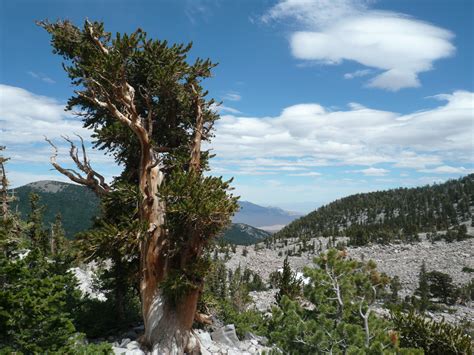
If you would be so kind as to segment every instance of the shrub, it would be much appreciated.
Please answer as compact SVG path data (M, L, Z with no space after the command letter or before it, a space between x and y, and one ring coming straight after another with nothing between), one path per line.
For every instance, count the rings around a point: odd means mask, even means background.
M286 354L320 354L331 353L364 354L401 353L417 354L422 352L415 349L400 349L398 345L398 338L396 333L390 332L391 324L387 321L376 317L371 311L371 305L375 300L380 277L373 264L363 264L346 258L346 253L332 249L326 254L314 260L318 267L305 269L305 276L311 280L304 288L304 302L293 300L283 294L278 306L272 309L273 316L269 323L269 338Z
M438 355L455 354L472 354L473 349L470 337L464 333L462 329L456 327L444 322L438 322L427 320L422 316L412 312L405 314L396 311L392 315L392 319L396 329L400 332L400 345L406 347L422 348L426 354Z
M55 262L49 262L36 249L22 259L7 260L2 254L0 258L0 273L1 277L0 298L0 343L10 347L16 351L31 353L44 353L48 351L57 351L67 344L68 340L76 332L70 312L74 307L81 294L75 288L77 280L69 273L57 273Z

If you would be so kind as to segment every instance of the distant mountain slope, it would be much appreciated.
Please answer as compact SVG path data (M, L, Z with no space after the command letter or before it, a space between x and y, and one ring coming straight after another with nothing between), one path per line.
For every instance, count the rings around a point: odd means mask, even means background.
M23 218L27 218L30 210L29 199L29 195L33 192L39 195L41 199L41 204L45 206L44 217L45 227L49 227L54 220L57 213L61 213L62 217L63 225L68 237L71 238L78 232L85 230L91 227L93 222L93 218L99 214L99 200L93 192L83 186L55 181L45 180L35 182L13 189L16 199L12 204L12 210L18 209Z
M275 207L264 207L245 201L239 201L240 209L233 219L233 223L242 223L257 227L268 227L280 225L286 225L301 216L301 215L283 210Z
M306 216L298 219L288 225L276 234L275 238L308 237L315 237L321 235L334 235L369 232L373 235L384 233L390 233L394 235L398 233L410 234L435 230L445 230L461 222L469 220L474 206L474 173L457 180L451 180L444 183L415 188L400 188L386 191L358 194L337 200L312 212Z
M57 213L61 213L63 221L64 228L68 237L71 238L77 233L88 229L92 226L93 220L99 213L99 200L95 194L85 187L73 184L55 181L46 180L35 182L13 189L16 200L12 205L12 210L18 210L24 218L27 218L29 211L29 195L33 192L38 194L41 198L41 204L45 206L44 218L46 228L52 224ZM230 226L225 232L223 237L230 242L237 244L251 244L259 241L263 238L268 237L269 233L246 224L239 223ZM253 210L259 210L261 215L267 211L267 216L277 216L279 209L271 208L266 208L252 204L248 202L243 202L244 206L253 206ZM250 208L245 208L246 212ZM249 219L244 217L243 220Z
M234 223L224 232L223 236L225 240L231 243L241 245L248 245L257 243L270 236L271 236L271 233L259 229L246 224L240 223Z

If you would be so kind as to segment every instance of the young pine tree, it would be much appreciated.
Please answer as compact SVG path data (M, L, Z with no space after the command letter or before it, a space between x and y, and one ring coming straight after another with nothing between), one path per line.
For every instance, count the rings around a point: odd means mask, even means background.
M287 256L284 260L283 267L281 274L278 278L278 286L279 290L275 297L278 304L281 300L284 295L290 299L294 299L301 293L302 281L296 278L296 274L292 271Z
M45 255L49 255L51 248L50 249L49 236L44 228L43 221L43 215L45 207L40 204L40 198L38 194L32 193L30 195L30 211L28 215L27 221L28 225L28 234L29 238L32 248L35 248L42 252Z
M420 268L419 279L419 285L415 293L419 298L416 303L417 308L421 312L425 312L428 308L430 304L430 289L428 279L425 262L423 262Z
M62 214L58 213L55 218L55 222L51 225L50 234L50 251L51 255L55 256L62 255L66 251L67 245L67 241L65 236L65 232L62 225L62 220L61 215Z

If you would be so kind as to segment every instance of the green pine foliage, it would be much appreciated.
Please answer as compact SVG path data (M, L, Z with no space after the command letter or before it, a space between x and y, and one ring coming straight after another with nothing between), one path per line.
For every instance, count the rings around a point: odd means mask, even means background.
M315 259L315 267L305 269L305 276L311 280L304 288L304 296L306 303L283 296L278 307L274 307L273 314L268 330L270 338L284 353L293 354L321 354L325 353L342 354L383 354L406 353L415 354L423 352L416 350L399 349L398 343L396 334L389 331L391 327L388 321L378 318L371 312L371 306L377 297L378 291L386 286L386 282L376 270L373 263L365 264L347 259L344 253L333 249L326 254Z
M221 320L226 324L234 324L238 336L242 337L248 332L260 335L265 335L267 320L258 310L248 309L248 305L250 301L249 291L260 291L266 289L266 286L258 275L250 270L237 267L235 271L228 270L222 260L214 259L210 267L210 270L206 277L206 283L198 306L201 312L206 313L211 313Z
M278 304L284 296L288 297L290 299L294 299L301 294L302 286L302 281L296 277L296 274L292 271L287 256L284 260L283 267L281 274L277 272L276 279L276 286L279 290L275 297Z
M430 304L430 286L428 280L425 262L423 262L420 268L419 279L419 285L414 294L419 297L415 302L415 306L420 312L424 312L429 308Z
M400 334L400 345L406 347L410 347L423 349L426 354L438 355L455 354L472 354L474 349L472 339L467 335L461 329L444 322L439 322L431 321L413 312L406 314L396 312L392 314L392 320L396 328Z
M432 271L427 273L426 277L428 282L431 296L436 298L446 304L453 304L456 300L456 287L453 283L452 277L445 273L437 271Z
M80 297L75 288L76 282L72 275L65 273L59 273L54 264L47 261L38 250L32 250L22 259L9 260L4 257L0 260L1 287L0 292L0 318L1 328L6 330L1 335L1 343L18 351L29 353L40 353L48 350L57 351L66 344L68 340L76 331L68 311L71 302L76 300Z
M98 271L96 288L107 297L105 301L89 300L83 304L83 312L79 317L79 329L90 337L104 337L115 331L125 330L129 324L136 322L140 319L139 302L138 294L139 242L137 235L143 228L138 219L137 199L138 193L134 185L116 181L113 185L113 190L103 197L101 201L101 215L96 220L92 229L78 234L74 243L78 252L78 259L82 262L94 261L100 265L109 264L107 268L103 267ZM103 315L99 321L94 320L95 314L100 310Z
M68 270L72 267L70 254L66 246L59 217L50 231L44 229L44 222L41 215L42 209L39 198L32 196L32 208L28 222L21 220L18 215L10 214L0 225L0 353L28 353L107 354L112 351L109 344L88 345L77 331L80 317L83 313L83 300L77 288L77 280Z

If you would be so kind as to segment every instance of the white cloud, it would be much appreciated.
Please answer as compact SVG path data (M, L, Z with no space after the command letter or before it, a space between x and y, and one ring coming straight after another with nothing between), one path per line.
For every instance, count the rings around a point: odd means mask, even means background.
M21 88L0 84L0 134L2 143L7 145L20 143L24 144L38 142L44 140L44 134L53 139L58 138L62 135L71 135L75 132L82 135L86 139L90 139L90 131L83 128L80 120L74 118L68 113L64 112L64 106L55 100L48 97L37 95Z
M74 133L80 134L86 140L86 146L90 148L91 136L91 131L83 128L81 120L73 117L68 113L64 111L64 105L51 98L34 94L21 88L0 84L0 143L7 146L6 155L12 159L9 164L11 172L9 176L12 182L16 186L29 182L41 179L52 179L59 180L63 179L61 174L50 171L49 159L52 151L50 146L44 140L45 135L56 143L59 149L58 161L66 167L72 167L68 154L68 144L60 137L63 135L75 138ZM97 170L107 176L120 172L118 168L111 157L105 155L100 151L88 149L88 155ZM39 172L29 172L14 170L21 164L25 166L34 166Z
M300 173L288 174L289 176L302 177L320 176L323 174L316 172L303 172L305 173Z
M242 97L239 93L235 92L228 92L223 98L224 100L231 101L239 101L243 98Z
M351 16L357 13L361 13L366 10L369 4L374 1L368 0L364 1L356 0L282 0L270 9L262 16L262 20L266 23L284 18L293 18L299 23L308 27L325 26L347 16Z
M217 133L212 146L218 158L211 163L213 167L226 167L230 171L237 171L241 168L283 172L281 168L291 166L309 168L324 166L371 166L383 163L398 168L425 169L431 166L442 165L445 160L459 164L473 161L473 143L474 93L463 91L457 91L451 94L435 96L435 99L448 101L438 107L404 115L394 112L371 109L358 104L351 104L347 110L332 111L318 104L310 103L296 105L283 109L278 117L243 117L225 114L216 126Z
M228 113L233 114L242 114L240 113L242 112L237 109L220 104L221 105L214 104L211 108L220 114Z
M55 81L46 75L42 73L37 73L32 71L28 71L28 74L34 78L40 80L49 84L53 84L57 82Z
M360 173L364 174L366 176L386 176L390 171L386 169L370 167L371 168L368 168L360 170L354 170L350 172Z
M373 70L367 69L363 69L365 70L358 70L354 72L344 74L344 78L347 79L353 79L359 77L363 77L373 73Z
M369 1L329 0L282 0L262 17L264 23L272 20L293 19L304 31L294 31L290 37L291 52L295 58L308 61L315 61L325 64L339 64L345 60L354 61L368 67L384 71L368 81L368 86L394 91L404 88L420 86L418 75L423 72L431 70L435 61L453 55L455 48L451 43L453 35L450 31L399 13L372 10L368 8Z
M442 160L440 156L433 155L419 154L409 151L402 151L399 156L397 161L394 165L394 167L401 168L423 168L427 166L442 164Z
M442 165L444 166L439 166L435 168L429 169L422 169L418 171L425 173L446 174L457 174L461 175L462 174L466 174L474 172L474 170L472 169L467 169L461 166L462 167L454 167L446 165Z

